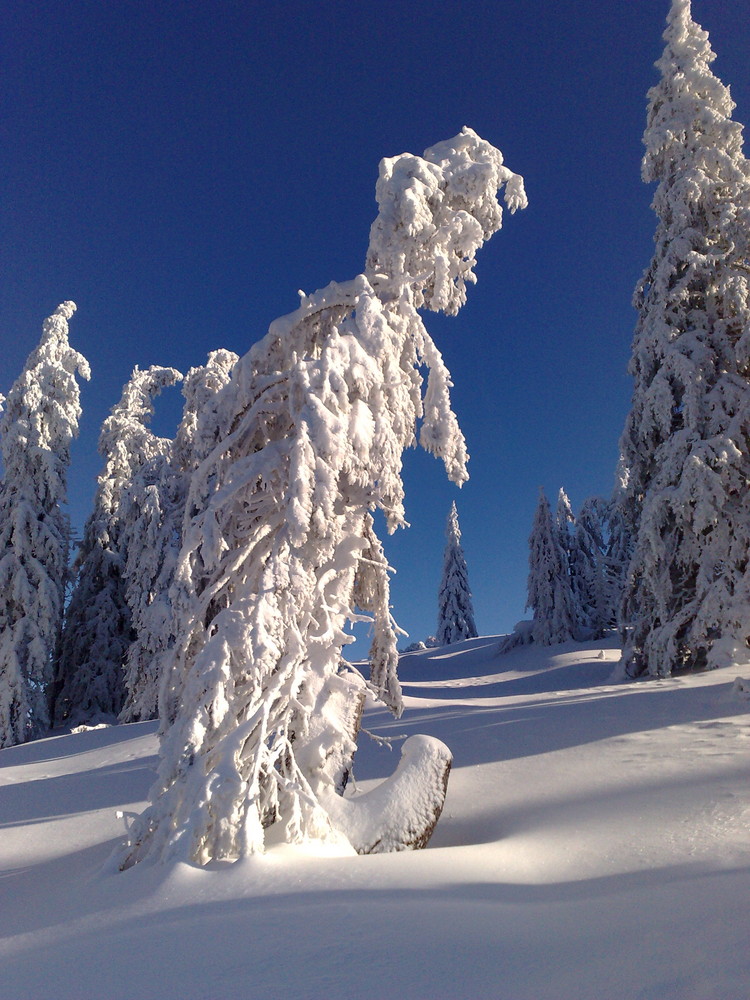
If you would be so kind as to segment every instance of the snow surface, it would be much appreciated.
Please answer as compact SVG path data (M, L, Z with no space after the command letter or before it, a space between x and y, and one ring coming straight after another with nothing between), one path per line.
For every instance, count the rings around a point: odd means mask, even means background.
M143 809L156 762L155 723L97 727L0 751L0 997L16 1000L106 1000L275 998L441 1000L445 998L508 1000L745 1000L750 993L750 664L685 677L629 683L609 683L620 652L611 641L545 647L525 646L498 657L496 637L406 654L400 659L407 709L399 721L383 710L369 710L363 725L384 738L424 732L445 741L455 756L445 808L429 846L422 852L338 857L334 848L271 846L265 855L203 868L142 863L122 874L105 866L129 816ZM361 736L357 770L360 790L393 771L399 741L392 751Z

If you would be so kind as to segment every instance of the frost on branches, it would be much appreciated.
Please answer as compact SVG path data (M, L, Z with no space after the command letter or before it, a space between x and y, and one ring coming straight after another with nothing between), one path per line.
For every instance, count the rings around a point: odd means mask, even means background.
M388 569L370 512L381 510L390 531L404 525L402 452L416 440L443 461L454 482L466 480L466 447L449 403L449 374L417 311L419 305L454 313L463 301L478 247L500 227L502 213L495 194L504 186L511 211L526 204L521 181L503 165L501 154L469 129L426 151L422 158L408 155L382 161L377 190L380 212L373 226L366 273L303 298L298 311L273 323L267 335L236 365L229 383L217 396L216 419L222 430L218 444L192 475L183 545L174 583L181 596L180 625L168 695L176 709L175 722L163 732L159 770L148 810L135 822L118 862L123 869L146 857L174 857L198 863L244 856L264 849L265 830L275 824L287 843L323 838L363 852L412 848L424 844L442 808L451 755L440 742L422 736L406 742L396 774L368 796L343 798L367 689L398 715L403 707L397 676L396 629L389 612ZM369 683L342 661L342 649L351 639L344 627L366 615L374 621ZM429 368L424 395L421 367Z
M70 442L77 432L80 414L79 391L76 375L89 379L89 366L85 359L68 345L68 322L76 308L73 302L63 302L44 323L42 339L27 361L23 372L10 390L0 422L0 447L5 471L0 489L0 746L7 747L46 733L50 723L50 690L61 627L66 582L68 577L69 523L62 506L66 503Z
M183 381L182 390L185 401L182 419L174 441L138 468L124 496L122 506L125 593L131 617L133 638L128 648L125 669L125 703L120 716L121 721L128 722L157 718L160 714L164 720L173 717L168 707L162 705L160 693L170 667L176 632L176 613L180 597L173 592L174 575L182 538L182 529L190 476L217 443L217 426L215 408L217 392L227 384L232 367L238 359L232 352L221 350L210 353L206 365L190 369Z
M578 619L579 638L596 639L601 638L607 630L615 627L617 607L619 602L619 564L611 562L608 556L610 502L598 497L591 497L584 502L575 521L571 571L573 597Z
M124 499L138 468L170 450L170 442L155 435L147 426L153 414L153 399L164 388L174 384L182 377L175 369L153 366L143 372L136 367L123 389L121 398L102 425L99 441L99 450L104 459L104 467L98 478L93 510L85 525L83 539L76 561L77 576L66 618L56 683L55 718L58 723L90 721L100 716L114 716L121 711L125 695L124 664L129 645L134 638L126 596L124 574L127 553L124 536Z
M533 621L518 623L512 632L501 641L499 651L504 654L518 645L534 642L544 645L552 645L578 637L578 617L574 600L569 567L570 523L573 517L565 491L560 489L556 514L554 519L545 493L541 490L529 540L529 572L527 588L527 608L533 611Z
M461 536L456 505L453 501L446 525L446 534L447 542L444 554L443 572L438 597L438 624L436 636L441 646L476 637L477 632L474 620L472 597L469 586L467 565L460 541Z
M635 544L624 601L626 633L622 665L629 676L662 676L678 670L714 667L747 656L750 616L748 483L750 479L750 321L748 239L750 220L750 172L742 151L742 128L730 119L734 106L728 91L709 69L714 57L706 34L691 18L689 0L674 0L665 34L666 48L658 64L662 79L650 92L642 179L658 183L653 205L659 220L654 258L634 294L639 315L630 370L634 378L632 408L621 440L627 513Z

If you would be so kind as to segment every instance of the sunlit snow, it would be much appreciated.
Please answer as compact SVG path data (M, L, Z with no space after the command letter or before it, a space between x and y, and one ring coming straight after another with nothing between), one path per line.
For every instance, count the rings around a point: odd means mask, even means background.
M540 648L528 645L498 657L496 638L482 638L401 657L406 709L398 721L384 711L368 711L364 727L382 737L396 737L393 750L362 738L356 777L362 792L393 771L402 736L421 732L445 741L455 754L445 811L425 851L355 857L333 848L270 846L266 854L235 863L198 867L144 863L122 874L105 866L129 816L143 809L156 760L155 724L143 723L79 731L0 751L0 913L3 998L227 1000L270 997L425 1000L486 997L495 1000L676 1000L747 997L750 970L746 936L750 918L750 664L660 681L616 683L611 680L619 652L611 641Z

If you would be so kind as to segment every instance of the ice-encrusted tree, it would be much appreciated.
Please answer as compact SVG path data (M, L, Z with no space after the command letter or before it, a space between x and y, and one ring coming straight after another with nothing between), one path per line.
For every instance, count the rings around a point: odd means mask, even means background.
M589 497L582 505L575 521L575 564L571 577L574 602L577 611L579 637L597 639L616 624L617 593L607 557L609 502L602 497Z
M555 518L552 514L545 493L541 490L529 540L529 571L527 589L527 608L533 611L533 624L531 635L534 641L543 645L550 645L570 640L577 637L577 615L573 597L568 562L568 554L562 532L563 525L567 536L568 531L566 505L567 498L561 489Z
M622 665L628 676L662 676L677 670L714 667L746 655L750 624L747 572L750 532L747 495L750 478L750 263L747 250L750 227L750 172L742 151L742 127L730 118L734 107L728 90L709 70L714 57L705 31L692 20L689 0L674 0L668 17L665 50L657 65L662 79L650 90L642 179L658 184L652 205L658 218L655 255L637 288L634 301L639 314L630 369L634 379L632 406L621 441L625 485L624 506L635 541L623 606L627 630Z
M194 597L190 614L182 614L171 683L177 718L162 736L160 763L149 809L134 823L118 863L125 868L145 857L179 857L199 863L262 851L267 827L278 823L285 840L340 839L361 852L419 847L425 842L441 810L451 755L438 741L416 736L405 743L396 775L365 796L343 798L366 689L365 679L342 662L346 623L368 613L375 621L368 688L398 714L403 706L397 676L396 635L389 608L388 569L371 513L381 510L391 531L404 524L401 453L414 442L419 423L421 444L444 462L451 480L465 481L466 448L449 401L449 374L416 309L422 306L454 314L463 302L478 248L501 226L500 187L511 211L526 205L522 181L502 164L502 154L469 129L417 156L407 154L382 161L376 192L380 210L372 229L365 274L303 298L298 311L273 323L267 335L239 361L217 401L217 417L227 433L193 474L187 506L197 511L187 524L175 582ZM421 365L429 369L424 395Z
M191 368L184 378L182 392L185 400L182 417L175 439L173 451L173 465L189 477L229 430L221 422L219 393L229 381L233 369L239 359L236 353L223 349L210 352L205 365Z
M471 592L469 587L467 566L461 542L461 534L456 505L454 500L447 520L446 529L446 546L444 551L443 572L438 595L438 623L436 636L441 646L477 636Z
M626 500L625 492L618 476L618 481L608 506L606 555L605 560L613 622L623 632L627 626L624 620L623 602L629 570L633 554L633 522L625 506Z
M186 491L185 480L175 469L167 454L159 454L146 461L137 471L124 494L121 506L121 547L123 558L122 577L131 635L123 663L123 690L119 718L122 723L158 718L159 710L159 690L165 663L174 641L174 617L169 594L181 542L181 529Z
M68 344L68 322L77 307L67 300L44 323L41 341L28 359L22 373L11 389L0 422L0 443L4 472L0 490L0 746L5 747L29 740L46 732L50 724L50 691L61 630L68 569L70 526L64 507L67 501L67 475L72 437L76 436L81 409L77 376L90 378L88 362Z
M182 418L172 445L141 465L124 494L122 504L125 593L131 616L132 640L128 648L125 666L125 702L119 717L123 723L156 718L160 715L160 692L169 668L176 633L176 608L180 599L172 590L177 559L181 545L186 499L192 474L215 446L220 435L215 408L217 394L228 382L231 370L239 358L229 350L210 352L206 365L191 368L183 379L182 390L185 401ZM160 716L169 721L170 709L164 708Z
M576 588L574 584L574 578L578 571L578 564L576 525L576 521L570 501L565 490L561 487L558 492L558 496L554 519L558 545L563 555L563 560L567 574L570 579L571 591L574 602L576 598Z
M56 680L55 718L58 723L92 720L100 716L115 716L122 710L125 694L124 673L127 650L134 637L126 595L124 573L127 555L123 537L123 501L137 471L145 463L168 452L171 442L154 434L148 425L153 413L155 396L182 377L175 369L153 366L143 371L136 367L124 387L120 399L102 425L98 448L105 462L98 478L93 510L86 523L75 566L76 574L75 585L67 611Z

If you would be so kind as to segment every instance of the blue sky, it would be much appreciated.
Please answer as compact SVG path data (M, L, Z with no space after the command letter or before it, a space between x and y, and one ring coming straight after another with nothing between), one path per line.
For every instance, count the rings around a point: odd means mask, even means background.
M70 340L93 366L70 477L71 519L80 532L93 495L98 429L134 365L166 364L185 371L219 346L244 353L274 318L297 307L297 289L313 290L361 271L375 205L374 188L380 157L421 150L469 125L502 150L509 168L524 175L530 201L481 252L467 307L456 318L426 317L454 378L454 403L472 455L470 482L459 492L447 482L439 463L417 451L406 455L407 516L413 526L385 543L397 572L393 582L394 615L416 640L434 631L446 514L456 498L480 632L506 632L524 613L528 535L540 485L553 497L563 484L576 507L591 493L609 493L630 392L627 364L635 317L629 299L650 255L655 222L639 172L647 90L654 82L668 0L504 0L500 2L251 2L120 0L7 0L0 8L2 76L0 239L0 391L7 391L39 337L42 321L64 298L77 301ZM708 29L718 57L713 69L732 88L738 121L750 121L750 73L747 66L749 0L693 0L693 16ZM161 400L156 429L171 434L182 401L175 389Z

